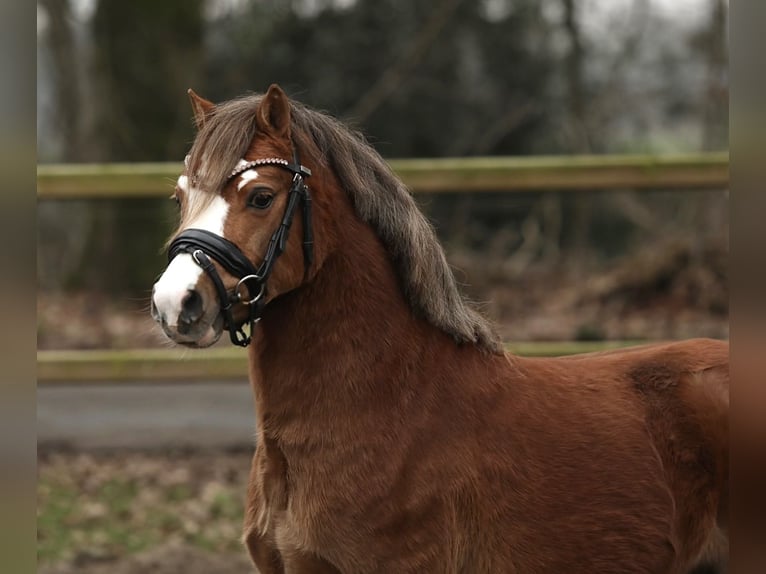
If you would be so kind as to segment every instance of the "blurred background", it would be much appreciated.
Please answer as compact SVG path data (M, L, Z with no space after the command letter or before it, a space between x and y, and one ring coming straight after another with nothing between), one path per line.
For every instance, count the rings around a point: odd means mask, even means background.
M291 97L338 117L361 130L386 159L439 158L631 155L638 164L682 156L704 173L728 151L728 0L231 0L41 0L37 2L37 70L38 160L41 171L63 164L174 162L179 167L194 137L187 87L216 102L279 83ZM166 262L160 246L175 227L176 209L165 197L112 197L106 190L101 198L40 197L38 212L38 341L41 378L38 409L40 443L38 536L40 564L46 572L247 572L237 538L252 441L252 405L242 376L216 382L215 362L206 381L184 386L184 372L173 371L176 384L142 384L153 377L151 351L165 346L147 313L150 288ZM555 189L490 193L480 189L415 194L417 201L434 224L466 294L478 302L508 342L583 342L660 340L700 336L728 338L728 205L726 177L688 189L676 182L636 190L629 184L574 192ZM72 367L84 350L114 353L83 381ZM147 366L140 376L119 374L127 356ZM175 178L167 177L168 198Z

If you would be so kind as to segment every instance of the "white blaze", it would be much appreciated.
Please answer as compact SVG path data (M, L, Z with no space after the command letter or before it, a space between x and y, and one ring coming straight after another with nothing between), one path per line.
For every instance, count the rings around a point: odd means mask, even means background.
M244 172L239 176L241 180L238 184L237 188L240 192L249 182L258 178L258 174L256 170L250 169Z
M187 291L195 288L197 282L203 271L193 260L190 254L183 253L178 255L172 260L159 280L155 283L153 299L158 311L163 314L170 326L176 326L181 309L181 302ZM193 221L186 228L194 228L206 230L223 237L224 226L229 209L229 204L220 196L216 196L208 207ZM181 176L178 181L179 187L188 193L187 201L194 201L195 195L203 193L193 188L188 188L188 180L187 176Z

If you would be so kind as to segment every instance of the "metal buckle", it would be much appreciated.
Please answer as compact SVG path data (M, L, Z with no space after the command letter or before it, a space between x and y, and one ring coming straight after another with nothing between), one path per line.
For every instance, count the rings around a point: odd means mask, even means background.
M201 267L203 267L203 264L199 261L198 254L204 254L203 250L199 249L197 249L191 254L195 263Z
M253 305L262 298L265 292L265 284L260 282L260 288L258 293L252 299L248 300L243 300L240 288L246 281L255 279L257 280L262 279L257 275L250 274L244 277L239 280L236 285L234 291L238 302L242 303L246 305Z

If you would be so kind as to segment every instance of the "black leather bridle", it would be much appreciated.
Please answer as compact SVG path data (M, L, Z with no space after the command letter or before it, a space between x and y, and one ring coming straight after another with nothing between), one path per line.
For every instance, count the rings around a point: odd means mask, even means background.
M270 238L264 258L257 269L236 244L210 231L192 228L184 230L175 237L169 246L168 257L169 262L179 253L190 253L194 262L202 268L212 280L218 295L225 325L228 329L232 344L245 347L251 342L253 330L263 311L267 289L266 284L277 258L283 253L298 203L302 201L303 229L304 281L307 276L313 261L313 234L311 220L311 196L303 179L311 175L311 171L300 163L297 150L293 145L293 162L278 158L267 158L250 161L237 167L228 177L227 182L255 167L267 165L277 166L292 173L293 177L281 223ZM239 281L232 292L228 293L212 261L214 260ZM247 320L237 323L233 320L232 308L238 302L249 307ZM249 335L242 329L246 323L251 327ZM247 296L242 293L243 285L247 291Z

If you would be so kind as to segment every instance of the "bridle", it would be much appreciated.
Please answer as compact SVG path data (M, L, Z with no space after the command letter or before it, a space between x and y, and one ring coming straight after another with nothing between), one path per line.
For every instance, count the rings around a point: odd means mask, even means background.
M227 183L248 170L258 166L273 165L289 171L293 177L281 223L271 236L263 260L258 268L244 255L237 245L221 236L206 230L192 228L184 230L175 237L169 246L168 255L169 262L179 253L190 253L193 260L211 279L217 292L225 325L229 331L231 342L238 346L247 347L251 341L254 328L264 309L267 289L266 284L277 258L283 253L298 203L302 201L303 229L304 281L307 277L313 260L313 235L311 221L311 196L303 179L311 175L311 171L300 164L297 149L293 144L293 162L274 157L252 160L236 167L227 179ZM228 293L212 261L213 259L238 280L233 292ZM250 309L246 321L237 323L233 320L232 307L239 302ZM246 333L243 328L248 323L250 327L250 334ZM243 295L243 286L247 295Z

